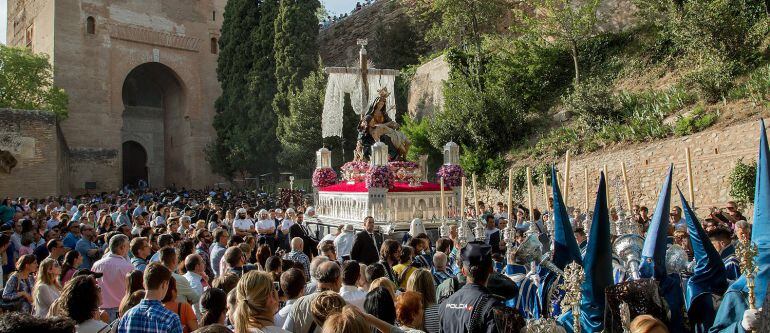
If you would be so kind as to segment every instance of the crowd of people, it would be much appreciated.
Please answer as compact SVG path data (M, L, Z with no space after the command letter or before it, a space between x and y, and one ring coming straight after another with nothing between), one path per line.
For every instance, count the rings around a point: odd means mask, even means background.
M671 170L652 216L647 206L633 206L630 212L608 206L602 175L594 210L586 213L565 206L557 183L545 210L470 202L462 222L440 230L427 230L420 219L414 219L402 237L381 233L376 220L368 215L359 225L345 224L325 235L307 224L320 221L307 201L287 206L260 194L222 190L141 190L62 197L3 199L0 209L0 288L0 332L170 332L417 333L518 332L550 317L553 332L574 332L578 323L588 332L619 330L621 304L625 303L637 311L621 327L633 333L762 331L762 306L768 281L765 242L769 229L762 217L770 207L770 163L762 159L758 168L758 193L754 208L754 224L748 223L735 202L728 201L723 208L711 208L701 224L682 195L681 206L670 206ZM558 300L568 292L560 287L568 262L579 263L585 272L578 320ZM736 255L736 244L759 243L756 275L758 307L748 307L744 259ZM613 247L635 237L644 243L636 258ZM640 293L626 297L612 289L619 284ZM547 260L537 250L533 258L526 255L534 249L551 253ZM687 267L670 265L675 258L687 263Z

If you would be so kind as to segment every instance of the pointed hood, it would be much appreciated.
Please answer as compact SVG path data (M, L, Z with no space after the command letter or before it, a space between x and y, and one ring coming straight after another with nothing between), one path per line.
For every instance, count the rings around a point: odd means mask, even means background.
M695 264L693 275L689 278L686 289L685 302L686 308L689 310L693 301L700 295L708 293L719 295L724 293L728 286L725 266L719 254L712 244L702 226L683 195L681 190L677 189L679 194L684 214L687 224L688 232L696 265Z
M612 255L609 214L607 203L605 178L603 173L601 173L594 212L584 260L585 279L581 287L582 291L581 310L583 317L581 321L586 332L600 332L603 328L603 318L605 307L605 288L614 284L613 276Z
M582 265L581 253L572 228L567 210L563 200L558 181L555 167L552 167L551 173L553 196L553 226L554 230L553 251L553 257L552 261L558 268L563 270L568 263L575 262Z
M755 277L755 292L756 300L755 304L757 308L762 307L770 278L770 160L770 149L769 151L764 121L760 119L760 143L758 155L754 201L754 212L752 221L751 242L758 246L758 254L756 258L756 264L759 269ZM743 275L730 286L730 290L747 290L745 277Z
M673 163L669 168L668 174L662 186L654 213L650 222L643 247L640 266L640 278L654 278L661 282L667 275L665 262L666 256L669 220L671 189L673 168Z

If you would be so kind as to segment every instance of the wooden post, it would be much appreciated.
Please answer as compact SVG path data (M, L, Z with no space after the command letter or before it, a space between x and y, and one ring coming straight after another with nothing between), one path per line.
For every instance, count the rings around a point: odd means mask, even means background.
M549 196L548 197L547 177L547 173L543 175L543 179L542 177L544 200L544 206L543 210L546 211L550 209L548 200Z
M691 154L688 146L686 149L686 161L687 167L688 185L689 195L690 203L689 201L690 206L694 209L695 208L694 193L694 182L692 168Z
M570 151L568 150L566 151L565 162L565 170L564 181L562 184L563 191L564 195L564 199L563 197L565 207L569 207L569 203L570 175Z
M359 53L359 64L361 73L362 83L362 89L361 93L362 97L362 107L361 120L364 117L369 104L368 73L368 56L366 48L365 48L368 43L368 39L358 39L357 44L361 46Z
M508 190L507 204L508 206L507 211L509 222L509 224L512 218L513 218L512 211L512 194L513 188L512 190L513 184L513 168L509 169Z
M476 176L474 173L472 176L472 184L474 193L473 197L475 210L474 213L476 218L480 217L479 211L478 198Z
M585 213L588 213L590 204L589 201L589 196L588 177L588 172L587 168L588 167L584 168L584 185L585 205Z
M530 223L534 223L534 219L533 208L532 204L533 200L532 186L531 171L529 167L527 167L526 170L527 181L528 197L529 219Z
M630 193L628 184L626 168L625 169L625 164L622 160L621 165L622 177L624 185L625 198L627 203L627 208L630 215L632 212L632 205Z
M609 194L609 187L610 189L608 173L606 164L603 165L603 169L605 180L605 195L608 203L608 209L610 205L609 204L611 202Z

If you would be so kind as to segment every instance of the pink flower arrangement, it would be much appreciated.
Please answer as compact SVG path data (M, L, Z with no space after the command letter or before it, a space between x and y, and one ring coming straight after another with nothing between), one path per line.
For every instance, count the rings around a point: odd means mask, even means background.
M388 163L391 169L397 169L404 168L408 169L415 168L419 168L419 167L418 163L409 161L393 161Z
M459 165L451 164L446 164L441 166L437 172L437 176L439 179L443 177L445 186L453 187L461 185L461 180L464 175L463 169Z
M366 174L365 184L367 189L372 188L384 188L391 189L394 185L394 177L393 173L389 167L385 166L380 166L376 167L373 167L368 170Z
M335 171L331 168L318 168L314 170L312 177L312 185L317 188L321 188L336 184L337 180L337 175Z
M366 162L356 161L352 161L344 164L341 168L342 173L343 177L346 181L359 182L364 181L365 176L369 169L369 164Z

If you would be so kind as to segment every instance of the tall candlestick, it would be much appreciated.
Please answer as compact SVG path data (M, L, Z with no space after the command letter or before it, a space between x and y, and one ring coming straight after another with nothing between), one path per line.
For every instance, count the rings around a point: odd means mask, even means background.
M589 210L589 197L588 176L588 172L587 168L588 167L584 168L584 187L585 213L587 214Z
M687 147L686 150L686 159L687 169L688 183L689 195L690 203L691 207L695 208L694 193L694 182L692 168L691 156L689 147Z
M513 168L509 169L508 180L508 185L507 208L508 220L512 219L513 218L512 211L512 206L513 176ZM509 224L509 226L511 222L509 220Z
M550 210L548 199L549 198L548 194L547 183L547 174L543 174L542 179L542 184L544 199L544 204L543 208L545 212L546 211Z
M570 181L570 151L568 150L566 151L565 162L565 170L564 183L562 183L562 186L564 194L564 199L563 197L565 207L569 207L568 201L569 197Z
M534 201L532 200L533 196L531 175L531 171L529 167L526 168L527 183L528 197L529 219L530 223L534 223L534 216L532 203Z
M440 179L440 199L441 201L440 206L441 212L440 216L442 220L442 222L445 218L445 207L444 188L444 179L442 176Z
M479 213L478 194L476 176L474 173L472 176L472 183L474 195L473 196L475 211L475 216L477 219L480 215Z
M624 186L624 190L627 204L627 208L630 215L632 212L632 206L630 193L628 183L626 170L624 162L621 162L621 169Z
M460 207L460 219L462 222L465 218L465 186L466 178L464 175L462 178L461 176Z

